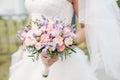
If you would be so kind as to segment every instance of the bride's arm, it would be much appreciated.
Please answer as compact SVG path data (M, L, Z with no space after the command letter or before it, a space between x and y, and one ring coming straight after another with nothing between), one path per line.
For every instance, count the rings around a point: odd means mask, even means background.
M76 35L77 35L77 39L78 43L81 43L85 41L85 31L84 27L85 27L84 23L80 23L81 29L77 30ZM72 3L77 16L78 16L78 0L72 0Z

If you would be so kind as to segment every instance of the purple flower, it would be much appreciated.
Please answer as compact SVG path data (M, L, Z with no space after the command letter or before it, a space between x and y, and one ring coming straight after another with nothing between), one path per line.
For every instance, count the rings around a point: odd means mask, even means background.
M42 22L41 21L38 25L39 27L38 28L42 27L43 25L44 27L44 23Z
M31 30L31 26L28 26L24 28L24 31L27 32Z
M42 54L47 54L47 49L43 49L42 52Z
M41 16L43 20L46 20L46 17L42 15L43 16Z
M52 49L52 51L55 51L57 47L57 44L53 42L51 42L50 46Z

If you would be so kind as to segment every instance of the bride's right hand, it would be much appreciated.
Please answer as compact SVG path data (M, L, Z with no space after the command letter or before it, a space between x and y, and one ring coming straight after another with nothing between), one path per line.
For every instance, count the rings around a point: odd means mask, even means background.
M48 55L44 54L41 54L41 58L43 63L46 67L50 67L51 66L57 61L57 57L53 57L49 59L48 60Z

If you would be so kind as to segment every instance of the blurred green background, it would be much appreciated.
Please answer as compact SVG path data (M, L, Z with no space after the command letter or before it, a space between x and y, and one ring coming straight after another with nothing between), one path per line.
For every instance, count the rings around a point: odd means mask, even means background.
M27 16L26 14L21 14L23 15L15 15L17 16L13 15L5 17L7 16L5 15L1 15L0 18L0 80L8 80L9 73L9 69L11 58L12 53L14 53L19 47L20 43L19 39L16 38L16 34L19 29L20 31L20 27L21 28L26 24L27 24L28 21ZM82 43L82 44L78 46L81 48L87 53L87 49L85 43ZM118 4L120 7L120 0L118 0ZM23 17L24 18L20 19L19 18Z
M27 19L21 21L17 21L13 20L10 18L6 20L7 19L2 19L1 17L0 22L0 80L8 80L9 73L9 69L11 58L11 54L15 52L15 50L16 52L20 44L19 38L18 40L16 36L17 30L20 30L21 26L22 28L24 24L28 24L26 23L27 21Z

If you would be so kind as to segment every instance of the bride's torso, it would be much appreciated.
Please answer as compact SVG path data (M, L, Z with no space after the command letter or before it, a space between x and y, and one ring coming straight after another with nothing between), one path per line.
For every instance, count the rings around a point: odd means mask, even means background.
M73 7L71 3L69 1L65 0L25 0L25 4L26 8L30 14L31 15L31 19L33 20L38 19L42 16L40 15L47 17L57 17L65 19L63 18L65 18L68 23L71 23L73 14Z

